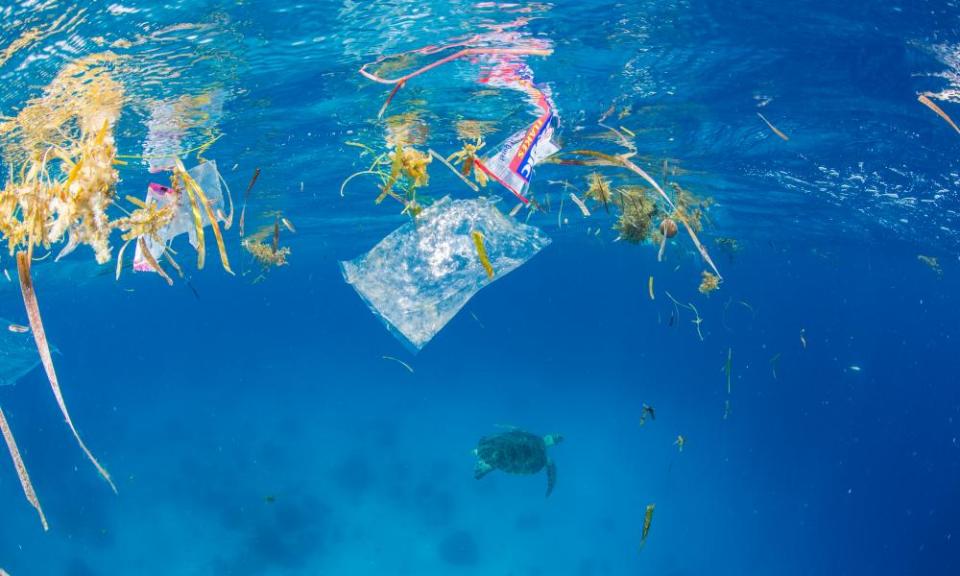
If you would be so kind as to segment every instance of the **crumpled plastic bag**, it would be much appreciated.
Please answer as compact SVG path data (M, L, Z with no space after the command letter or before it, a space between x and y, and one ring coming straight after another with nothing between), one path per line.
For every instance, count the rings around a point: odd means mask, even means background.
M424 210L412 221L393 231L367 253L353 260L340 263L345 280L352 285L372 310L400 340L417 351L429 342L479 290L517 268L550 244L551 240L538 228L518 222L502 214L489 199L452 200L447 196ZM495 275L490 279L480 259L472 235L474 231L482 233L487 256Z
M152 183L148 187L146 203L154 202L162 207L174 202L178 203L175 215L168 225L159 232L163 242L159 242L149 237L144 237L144 241L153 258L159 262L165 247L176 237L184 233L188 234L190 244L196 249L198 245L198 241L190 199L186 192L177 193L172 188ZM208 160L187 171L203 191L211 205L212 211L219 222L226 222L227 218L224 214L224 196L221 186L221 179L215 161ZM143 255L138 241L134 259L134 270L140 272L156 272ZM211 225L210 221L205 210L201 208L200 212L204 228Z
M40 360L33 334L29 332L24 333L16 332L7 329L12 323L0 317L0 386L12 385L40 364Z

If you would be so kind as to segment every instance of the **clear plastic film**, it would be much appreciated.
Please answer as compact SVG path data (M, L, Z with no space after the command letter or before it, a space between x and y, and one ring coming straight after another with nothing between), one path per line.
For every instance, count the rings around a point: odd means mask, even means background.
M144 237L144 243L155 260L159 261L167 245L175 238L183 233L187 233L191 245L196 249L199 243L190 200L185 192L178 193L171 188L162 185L150 183L145 202L156 203L160 208L175 202L177 206L173 219L160 231L160 242L152 238ZM218 221L224 222L228 219L224 214L224 194L221 185L221 179L215 161L208 160L187 171L193 178L204 192ZM140 272L154 272L154 269L145 257L138 242L136 248L134 263L134 270ZM210 226L210 220L205 210L200 210L203 227Z
M405 224L387 236L369 252L353 260L341 262L343 275L370 307L403 342L417 351L429 342L479 290L519 267L552 241L537 228L520 223L503 215L489 199L452 200L446 197L427 208L415 220ZM484 253L479 255L474 232L482 236ZM487 265L492 268L493 276L488 276Z

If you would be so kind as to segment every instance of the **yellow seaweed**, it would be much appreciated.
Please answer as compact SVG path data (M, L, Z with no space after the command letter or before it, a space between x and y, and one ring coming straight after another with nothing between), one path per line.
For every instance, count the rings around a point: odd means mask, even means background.
M211 224L217 244L223 268L230 274L234 274L230 267L223 239L216 215L213 212L209 202L202 189L192 177L185 169L181 161L177 157L176 162L176 168L180 172L179 176L183 179L185 186L188 191L193 190L202 205ZM194 217L195 223L198 223L198 254L203 246L202 221L197 210L197 204L191 194L191 201L194 212ZM197 267L202 268L202 264Z
M486 272L488 278L491 279L495 276L494 270L489 260L484 243L484 235L479 231L471 231L471 234L479 260L481 264Z
M641 550L645 544L648 537L652 522L652 520L655 508L655 504L648 504L646 507L642 529L640 546Z
M707 271L702 271L702 279L699 288L700 293L707 295L719 288L720 278Z

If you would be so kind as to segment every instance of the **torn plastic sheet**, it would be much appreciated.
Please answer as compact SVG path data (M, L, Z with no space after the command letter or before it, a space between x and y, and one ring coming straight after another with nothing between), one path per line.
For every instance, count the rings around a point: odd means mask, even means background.
M405 343L417 351L429 342L479 290L523 264L552 241L540 229L518 222L503 215L489 199L452 200L447 196L424 210L415 221L408 222L388 235L369 252L353 260L340 263L345 280L354 287L375 314ZM488 261L496 274L490 279L478 256L472 232L483 234Z
M492 149L486 158L477 160L476 165L494 180L506 188L525 204L529 202L526 195L535 165L559 151L561 147L552 139L559 120L548 89L534 84L532 72L522 59L509 56L492 59L493 67L479 82L492 86L516 90L526 93L537 115L536 120L525 128L514 133Z
M179 193L173 189L159 184L149 183L145 203L157 203L161 207L177 202L177 209L171 222L159 232L162 243L150 237L143 237L147 248L155 260L159 261L167 245L175 238L183 233L187 233L191 245L196 249L198 242L195 223L189 196L184 192ZM218 221L225 223L227 219L224 213L224 195L221 186L221 178L214 160L208 160L187 171L204 192ZM134 270L140 272L156 272L143 255L138 241L134 259ZM203 227L210 226L210 220L205 210L200 210Z
M13 323L0 317L0 359L0 386L12 385L34 369L41 363L33 335L29 332L14 332L6 328Z

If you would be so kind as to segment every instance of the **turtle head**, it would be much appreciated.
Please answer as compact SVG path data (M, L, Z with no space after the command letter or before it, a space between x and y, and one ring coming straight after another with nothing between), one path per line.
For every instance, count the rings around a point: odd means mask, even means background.
M549 434L543 437L546 446L552 446L558 444L563 441L564 437L559 434Z

